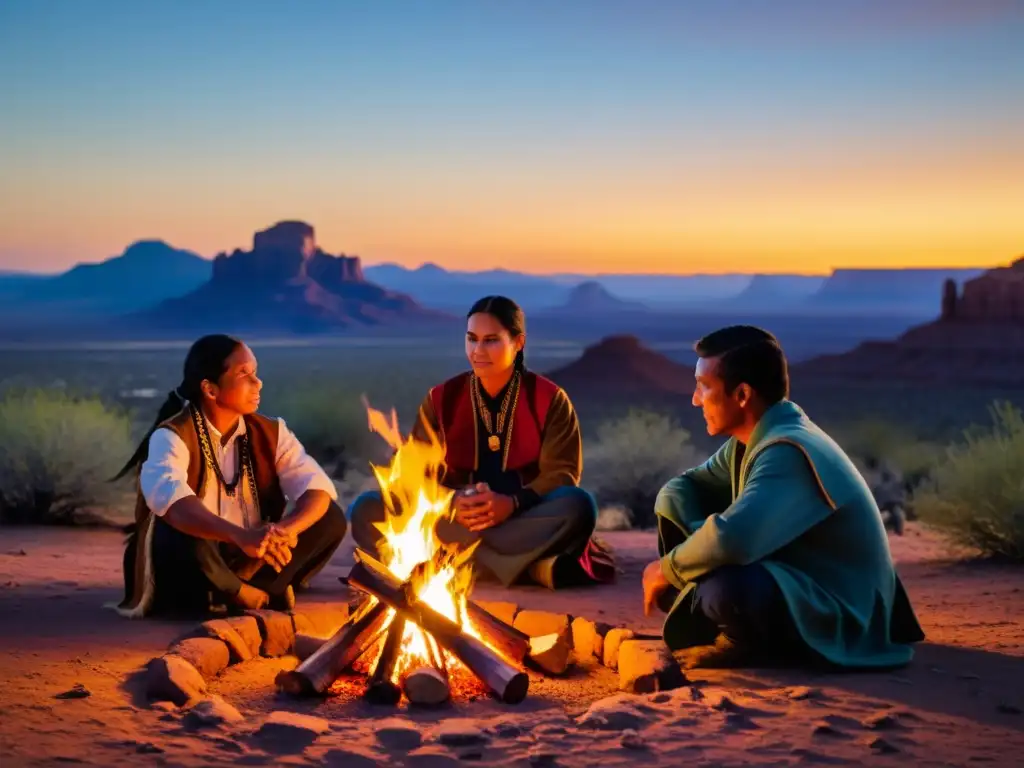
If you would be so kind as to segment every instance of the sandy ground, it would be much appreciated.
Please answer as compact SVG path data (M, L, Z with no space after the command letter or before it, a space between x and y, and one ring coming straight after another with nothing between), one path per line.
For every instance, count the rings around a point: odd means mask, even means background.
M483 698L428 713L375 707L343 698L295 702L273 692L276 670L296 664L294 658L252 661L231 667L209 687L241 710L241 723L195 729L186 714L166 705L150 706L140 695L134 674L188 625L154 620L130 622L100 607L120 596L121 537L115 531L0 528L0 766L88 764L100 765L453 765L467 760L486 765L794 765L813 764L1018 765L1024 749L1024 569L959 560L932 534L912 526L905 537L892 539L894 555L928 637L910 667L895 673L813 675L796 671L690 672L691 686L645 697L617 693L617 674L602 667L578 669L563 681L532 676L528 700L514 708ZM483 584L477 589L478 599L511 599L523 607L549 609L656 631L659 622L642 617L639 575L655 548L653 533L609 533L624 571L617 585L558 593L526 588L506 593ZM323 733L288 738L261 727L275 709L323 717ZM346 598L337 580L351 565L351 550L343 548L299 603ZM91 694L83 698L56 698L79 683Z

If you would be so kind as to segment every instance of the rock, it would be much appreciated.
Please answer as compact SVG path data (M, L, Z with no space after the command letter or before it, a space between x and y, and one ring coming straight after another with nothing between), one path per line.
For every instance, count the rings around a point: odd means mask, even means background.
M617 669L619 651L622 641L634 638L634 631L623 628L612 628L607 634L604 640L603 653L602 661L605 666L611 669Z
M178 638L178 642L186 639L199 638L207 638L220 640L227 645L230 652L230 661L234 663L249 660L255 655L247 642L243 639L234 626L224 619L214 619L203 622L195 629Z
M266 657L277 657L292 653L294 647L295 629L290 615L282 612L269 610L250 610L245 613L255 618L258 624L262 640L261 649L261 654Z
M192 699L200 696L206 692L206 684L204 678L194 666L180 656L166 655L149 661L146 677L146 692L149 699L172 702L178 706L182 706Z
M276 753L293 752L300 752L310 745L320 736L329 732L330 726L326 719L314 716L282 711L273 711L265 720L253 737L261 747L267 751Z
M312 637L318 636L314 629L313 624L304 613L292 611L290 614L292 620L294 632L297 638L300 634Z
M215 727L225 724L241 722L245 719L236 708L218 695L212 695L207 698L200 700L185 713L184 722L192 728Z
M177 711L178 707L173 703L169 701L155 701L150 706L151 709L168 713Z
M333 636L349 618L349 606L345 603L323 603L304 606L301 611L293 611L292 615L295 631L325 638Z
M489 613L493 616L510 625L514 625L515 618L518 611L518 605L510 602L492 601L476 601L477 605Z
M215 677L229 665L230 655L227 644L217 638L191 638L179 641L170 648L169 653L183 658L199 671L207 681Z
M641 708L635 700L625 695L619 695L595 701L583 715L577 719L577 724L583 728L620 731L627 728L639 729L650 723L651 715L647 709Z
M572 639L569 618L566 614L556 614L543 611L529 610L521 610L516 616L513 626L532 638L555 633L565 636L571 647Z
M472 721L456 719L449 719L438 725L433 731L433 735L439 743L446 746L459 747L483 744L489 741L489 737Z
M162 754L165 750L158 746L149 742L141 742L136 744L135 749L136 753L141 754Z
M627 728L620 734L620 744L624 749L635 750L644 750L648 747L635 729Z
M76 683L71 689L55 695L55 698L60 699L79 699L91 696L91 692L81 683Z
M900 751L898 747L880 736L871 741L869 747L878 754L894 754Z
M595 655L597 640L597 632L595 622L583 617L576 617L571 624L573 650L578 661L582 661L591 658Z
M375 732L376 741L386 749L400 751L409 751L420 747L423 741L422 735L413 723L400 718L387 718L378 722Z
M252 657L259 656L262 644L262 637L258 623L255 617L246 615L227 617L223 621L229 625L243 641L249 650Z
M538 637L531 637L530 644L529 659L546 673L553 675L559 675L564 674L569 664L570 652L570 643L566 636L558 633L552 633Z
M630 693L651 693L659 691L676 689L687 683L687 679L664 642L659 640L640 640L630 639L620 643L618 658L618 668L620 675L620 689Z
M327 751L324 756L324 764L328 766L344 766L344 768L378 768L381 764L377 758L372 754L348 748L335 748Z

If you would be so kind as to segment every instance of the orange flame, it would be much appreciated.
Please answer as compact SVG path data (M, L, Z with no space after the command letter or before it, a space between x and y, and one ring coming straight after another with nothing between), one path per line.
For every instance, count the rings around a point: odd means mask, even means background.
M371 407L364 397L370 430L380 435L395 451L388 467L371 466L380 487L386 511L385 520L375 526L384 536L379 557L396 578L408 581L417 599L462 627L466 633L479 638L466 616L466 602L472 583L472 568L468 561L477 544L457 552L444 546L434 531L441 518L451 518L450 507L454 492L440 484L439 480L446 450L438 436L427 428L426 441L412 436L403 439L398 423L397 414L393 408L390 417ZM397 681L408 669L431 664L431 658L441 658L440 650L432 638L411 622L407 622L392 680ZM458 664L455 659L446 655L448 665Z

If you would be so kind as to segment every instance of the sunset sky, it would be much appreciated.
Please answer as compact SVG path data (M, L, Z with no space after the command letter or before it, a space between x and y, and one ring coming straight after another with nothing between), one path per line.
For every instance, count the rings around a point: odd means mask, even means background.
M115 255L136 239L159 238L207 256L251 244L252 232L289 217L310 222L324 250L414 266L428 260L457 269L511 268L537 272L823 272L835 266L991 266L1024 254L1024 0L887 0L780 2L629 0L394 1L306 0L290 3L259 0L8 0L0 7L0 269L58 270Z

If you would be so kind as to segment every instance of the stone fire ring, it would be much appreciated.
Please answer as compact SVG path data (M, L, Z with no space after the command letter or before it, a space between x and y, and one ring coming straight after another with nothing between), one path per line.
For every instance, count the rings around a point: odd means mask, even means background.
M297 636L329 637L349 618L350 606L344 603L307 606L300 611L251 610L242 615L205 621L173 641L166 653L151 660L147 665L145 679L147 696L153 701L168 701L179 707L198 701L206 692L208 683L230 665L259 657L277 657L295 654ZM686 677L661 639L637 638L632 630L584 618L533 610L519 610L515 603L478 601L479 606L532 638L558 634L578 663L595 658L605 666L620 673L620 691L641 694L677 688L687 683Z

